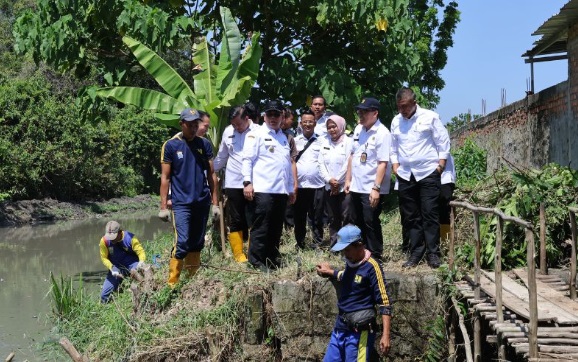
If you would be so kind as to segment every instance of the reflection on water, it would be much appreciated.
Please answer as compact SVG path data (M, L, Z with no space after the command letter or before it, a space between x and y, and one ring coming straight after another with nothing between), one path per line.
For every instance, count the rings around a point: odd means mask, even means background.
M47 339L51 327L48 322L47 315L51 306L48 293L50 286L50 271L58 278L63 277L75 276L75 281L81 272L88 293L97 295L106 272L99 258L98 243L104 232L107 219L91 219L15 228L0 228L0 360L5 359L12 350L16 353L15 361L32 361L41 360L37 350L38 345ZM127 215L127 218L116 217L123 229L133 232L143 244L169 231L169 225L150 215Z

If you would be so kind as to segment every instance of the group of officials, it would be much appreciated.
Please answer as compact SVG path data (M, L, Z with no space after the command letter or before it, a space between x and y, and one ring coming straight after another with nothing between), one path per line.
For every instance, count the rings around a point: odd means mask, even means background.
M279 100L268 101L262 111L263 125L258 124L260 115L251 104L233 107L229 113L230 125L225 129L216 156L209 141L203 137L209 126L208 114L189 107L180 113L180 132L162 145L161 156L160 217L173 222L175 237L170 259L168 285L174 287L184 269L192 277L200 267L200 253L204 245L206 227L212 203L213 214L219 214L215 171L224 170L224 191L228 201L227 209L230 245L235 259L262 271L267 271L281 267L280 241L288 205L293 205L294 234L297 248L318 247L322 245L325 222L329 223L331 250L342 254L346 262L345 270L334 270L325 262L316 266L319 276L335 278L343 284L338 304L339 314L324 361L348 360L370 352L375 332L375 304L382 317L383 333L378 347L386 354L390 349L389 328L392 310L380 261L383 253L383 238L380 219L384 197L389 193L392 171L396 177L403 234L402 246L408 257L403 267L414 267L425 257L429 267L440 267L440 194L443 200L441 207L446 207L454 187L442 188L442 176L451 186L455 180L452 172L443 172L452 165L448 132L435 112L419 107L413 90L404 87L395 94L399 113L393 118L390 130L379 120L380 102L374 98L365 98L355 107L359 120L351 137L346 134L346 122L343 117L327 111L323 96L314 96L310 109L302 112L297 136L287 130L286 115L292 116ZM131 233L123 231L118 223L110 221L100 245L101 257L109 270L100 300L107 302L112 291L118 289L119 279L142 266L145 256L139 242ZM313 238L311 246L306 244L307 224L311 227ZM248 255L243 252L243 240L249 240Z
M345 224L352 223L360 228L366 246L375 259L381 259L383 252L383 238L380 219L384 197L389 193L392 171L396 176L404 238L403 246L408 258L403 267L414 267L424 258L433 269L440 266L440 205L441 179L451 153L448 133L437 114L418 105L415 93L409 88L401 88L395 96L399 113L393 118L390 131L379 118L380 103L374 98L364 98L355 108L360 119L351 137L346 134L344 117L326 111L325 99L319 95L313 98L311 107L300 115L299 133L294 136L285 130L285 106L278 100L268 101L262 111L263 125L258 124L258 114L249 106L235 106L230 113L230 124L225 130L215 158L208 139L199 136L198 129L203 125L203 113L189 108L181 113L180 122L181 132L163 144L161 155L161 214L166 216L171 212L176 235L170 261L169 284L175 285L183 268L193 275L198 269L210 207L218 211L214 173L224 169L224 191L228 201L229 242L236 262L246 262L264 272L281 266L279 247L287 205L293 204L294 233L297 248L318 247L323 243L324 226L328 221L331 247L337 242L337 232ZM307 224L311 227L313 239L311 245L306 244ZM243 252L243 240L249 240L248 255Z

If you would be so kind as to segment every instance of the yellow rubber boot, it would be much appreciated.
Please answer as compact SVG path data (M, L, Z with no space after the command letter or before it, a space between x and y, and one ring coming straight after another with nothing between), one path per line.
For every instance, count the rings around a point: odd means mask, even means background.
M440 237L442 241L446 241L445 240L450 238L450 225L448 224L440 224Z
M242 231L238 231L236 232L230 232L229 237L230 245L233 252L233 255L236 262L243 263L249 261L243 251L243 242Z
M184 258L185 263L184 267L186 271L189 278L195 275L200 267L200 252L191 252L186 255L185 260Z
M183 268L184 261L181 259L171 258L169 261L169 276L168 283L169 287L174 288L177 283L178 283L181 272Z

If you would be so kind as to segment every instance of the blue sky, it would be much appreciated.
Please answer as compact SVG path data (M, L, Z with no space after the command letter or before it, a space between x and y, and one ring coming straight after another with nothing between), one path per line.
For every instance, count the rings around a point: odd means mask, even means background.
M458 8L461 12L461 20L457 27L454 37L454 46L448 50L448 62L441 74L446 83L445 87L440 93L441 100L436 110L444 123L460 113L467 113L469 108L475 114L482 114L482 99L486 99L486 114L499 109L501 102L501 89L505 89L508 104L524 98L526 89L526 80L530 78L530 65L525 63L521 55L532 48L534 42L541 37L530 35L550 17L557 13L569 0L460 0ZM536 92L567 79L567 59L549 62L535 63L534 70Z

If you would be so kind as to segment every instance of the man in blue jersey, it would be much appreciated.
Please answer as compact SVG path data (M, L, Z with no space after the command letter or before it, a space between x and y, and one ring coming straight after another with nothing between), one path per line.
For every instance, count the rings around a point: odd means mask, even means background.
M115 221L109 221L106 226L104 235L99 242L100 256L102 262L108 270L107 276L103 284L101 292L101 303L108 303L111 293L117 290L123 278L134 273L143 266L146 258L145 252L136 236L128 231L122 230L119 223Z
M169 213L167 202L170 186L171 192L173 226L175 230L175 239L169 263L169 274L168 285L173 288L179 280L181 272L184 268L190 276L194 275L200 267L200 253L204 246L205 233L211 202L211 192L208 180L213 174L213 151L212 146L208 140L196 135L199 126L202 121L202 116L198 110L187 108L181 112L180 117L181 132L163 144L161 154L161 181L160 192L161 202L159 215Z
M371 256L371 252L365 248L361 235L361 231L357 226L349 224L340 229L337 235L337 243L332 247L332 251L340 251L346 262L345 270L333 270L327 262L319 264L316 268L318 275L329 278L333 278L340 282L341 288L338 298L338 306L339 312L323 362L360 361L369 361L375 358L374 344L376 335L375 306L382 319L383 331L379 343L379 349L382 354L387 354L390 349L390 329L392 310L386 282L381 265L378 261Z

